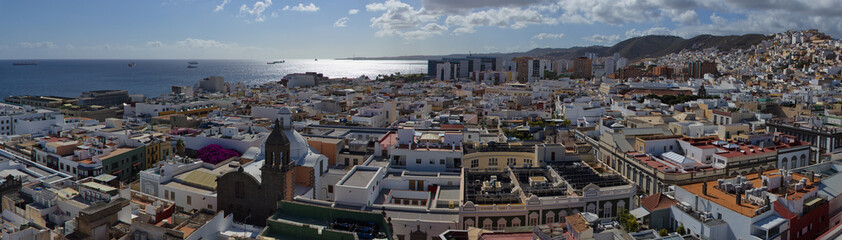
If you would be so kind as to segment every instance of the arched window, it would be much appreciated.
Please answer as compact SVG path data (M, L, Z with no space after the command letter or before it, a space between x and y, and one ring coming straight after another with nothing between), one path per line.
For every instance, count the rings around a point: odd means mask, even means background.
M497 222L497 229L495 230L502 230L506 228L507 222L505 218L500 218Z
M797 157L793 156L793 158L791 160L791 168L789 169L794 169L798 167L797 165L798 161Z
M521 222L520 218L517 218L517 217L513 219L511 224L513 228L514 227L519 227L521 226Z
M493 228L493 222L492 220L487 218L483 222L483 229L490 230L494 229Z
M613 216L612 207L613 207L611 202L605 202L604 206L603 207L603 217L606 218L612 218Z
M466 230L470 228L475 226L474 220L472 219L469 219L465 220L465 228Z
M591 203L587 205L587 207L586 211L592 213L597 214L596 205L592 203Z
M783 159L781 163L780 168L786 169L788 166L788 161L786 157L784 158Z
M531 227L532 226L538 225L538 221L539 215L537 212L533 212L529 215L529 219L528 223Z
M617 202L617 208L618 212L621 211L625 210L626 209L625 206L625 202L621 200Z
M545 224L550 223L554 223L555 221L555 213L551 211L547 211L545 215Z
M808 164L807 158L805 154L802 154L800 159L801 161L801 166L807 166Z
M244 184L242 181L236 181L235 184L235 196L238 198L243 198L245 197L245 193Z

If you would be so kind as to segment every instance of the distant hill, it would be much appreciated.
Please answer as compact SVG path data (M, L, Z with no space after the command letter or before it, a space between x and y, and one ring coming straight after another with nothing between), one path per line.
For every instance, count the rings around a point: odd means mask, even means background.
M744 35L719 36L707 35L701 35L688 39L675 36L651 35L631 38L618 43L613 46L597 46L562 48L537 48L526 52L496 53L472 54L479 56L495 56L507 59L524 56L541 57L560 59L572 59L583 56L588 52L593 52L603 56L608 56L618 53L624 57L634 60L652 57L658 57L684 50L698 50L708 48L717 48L721 50L744 49L759 43L768 37L761 34L748 34ZM449 55L421 55L390 57L368 57L346 58L344 59L369 60L426 60L446 58L456 58L468 56L468 54L453 54Z

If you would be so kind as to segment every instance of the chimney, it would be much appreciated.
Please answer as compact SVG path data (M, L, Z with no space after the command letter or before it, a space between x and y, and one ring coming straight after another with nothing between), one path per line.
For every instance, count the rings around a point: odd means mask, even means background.
M741 201L742 201L741 197L742 199L741 193L739 189L737 189L736 192L736 204L740 206L741 206Z
M810 172L809 181L812 183L810 184L814 183L815 179L815 175L814 171L811 170Z
M706 196L708 195L707 192L707 181L705 181L704 183L703 181L702 190L702 194Z

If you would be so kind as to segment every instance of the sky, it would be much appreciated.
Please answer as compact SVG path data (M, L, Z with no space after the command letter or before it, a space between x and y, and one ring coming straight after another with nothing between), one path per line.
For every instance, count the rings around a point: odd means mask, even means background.
M729 35L752 33L770 34L789 30L818 29L838 39L842 32L842 0L516 0L383 0L371 1L339 0L317 1L245 0L171 0L115 1L111 0L45 1L0 1L0 59L271 59L365 57L526 51L535 48L610 45L629 38L644 35L673 35L689 38L700 34Z

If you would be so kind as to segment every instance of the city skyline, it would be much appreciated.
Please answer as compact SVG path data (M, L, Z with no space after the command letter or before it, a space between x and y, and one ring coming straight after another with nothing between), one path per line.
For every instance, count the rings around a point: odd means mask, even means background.
M734 0L702 2L690 1L552 1L530 0L513 3L506 1L452 1L432 0L401 1L397 0L356 2L336 1L221 0L217 1L170 1L158 2L0 2L4 33L12 33L0 40L0 59L273 59L366 57L468 53L517 52L542 47L565 47L599 45L611 45L628 38L645 35L675 35L687 38L702 34L727 35L753 33L767 34L789 30L816 28L834 37L842 34L842 25L838 24L842 10L832 7L837 1L801 1L760 3Z

